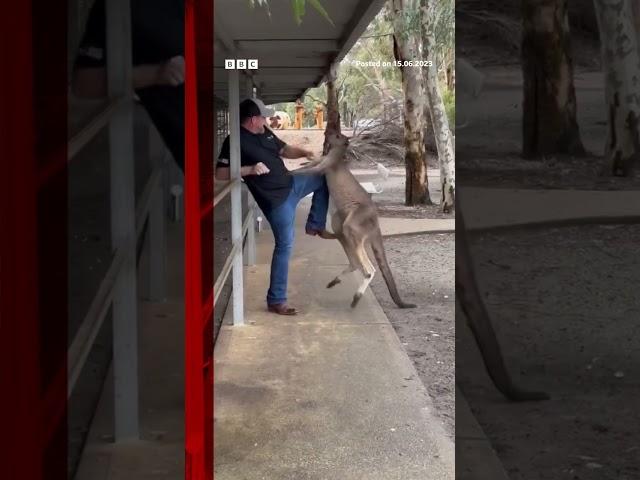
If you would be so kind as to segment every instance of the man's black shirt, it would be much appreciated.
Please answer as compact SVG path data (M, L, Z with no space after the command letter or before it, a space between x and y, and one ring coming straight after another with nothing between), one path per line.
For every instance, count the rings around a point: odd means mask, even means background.
M134 66L146 64L157 64L165 62L175 56L184 56L184 0L133 0L131 4L132 62ZM153 86L135 90L138 96L180 168L184 170L184 86ZM84 35L76 61L76 67L103 67L106 63L106 41L105 4L104 0L96 0L90 13Z
M267 175L250 175L243 177L243 179L259 206L266 214L283 203L291 191L292 178L278 152L287 144L281 140L272 132L265 128L265 134L254 134L240 126L241 166L252 166L262 161L270 171ZM227 136L222 145L218 163L218 167L229 167L230 151L229 137Z

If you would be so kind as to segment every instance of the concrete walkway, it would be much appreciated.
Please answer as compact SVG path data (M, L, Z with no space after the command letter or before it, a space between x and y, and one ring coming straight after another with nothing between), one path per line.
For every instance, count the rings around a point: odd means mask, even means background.
M380 217L379 220L381 229L383 236L390 236L429 233L451 233L455 232L455 219L420 219L400 218Z
M513 227L541 223L560 223L578 219L600 219L604 221L612 217L624 217L635 218L640 222L640 192L630 191L546 190L510 189L470 187L461 187L458 192L467 228L476 229Z
M266 313L264 300L269 276L269 264L273 245L270 231L258 234L258 260L256 265L245 269L246 327L232 327L227 316L215 349L215 476L217 480L235 479L322 480L327 479L407 480L454 479L454 445L435 416L426 390L384 313L369 289L355 310L348 307L357 285L355 275L347 276L342 284L328 291L324 286L346 266L346 259L337 242L304 236L302 226L309 204L304 201L299 212L296 248L290 271L290 302L303 311L296 317L284 317Z

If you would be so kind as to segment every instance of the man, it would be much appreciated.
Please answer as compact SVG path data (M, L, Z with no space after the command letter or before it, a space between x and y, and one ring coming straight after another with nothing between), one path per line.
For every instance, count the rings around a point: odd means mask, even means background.
M184 171L184 0L137 0L131 3L132 55L133 71L133 87L179 167ZM72 87L73 93L80 97L103 97L107 95L106 62L105 0L96 0L91 10L75 64Z
M281 157L288 158L313 158L313 153L305 149L288 145L277 137L265 127L269 117L273 117L274 111L266 108L263 102L257 99L246 99L240 103L240 122L241 176L269 222L274 236L275 246L272 259L270 285L267 295L268 311L282 315L295 315L298 311L287 304L288 267L294 240L296 207L301 199L313 192L312 204L306 225L306 234L328 237L325 228L329 197L329 193L324 176L312 175L291 176ZM228 136L222 146L216 170L216 177L221 180L229 180L230 148Z

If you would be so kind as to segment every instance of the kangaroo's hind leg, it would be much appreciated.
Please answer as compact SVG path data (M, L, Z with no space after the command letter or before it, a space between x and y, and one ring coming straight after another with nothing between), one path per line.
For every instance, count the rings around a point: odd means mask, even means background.
M355 262L362 273L364 278L354 296L351 306L353 308L357 305L364 292L372 280L375 270L366 252L365 246L365 242L367 235L366 228L363 227L363 222L359 220L362 215L361 211L359 216L357 210L355 215L349 217L343 225L343 233L347 247L353 254L356 260Z
M351 306L353 308L356 306L373 279L375 273L375 269L370 259L369 258L364 245L365 243L363 239L356 249L356 253L363 268L364 277L363 280L354 296Z
M341 277L358 269L357 262L357 258L352 255L350 250L347 245L342 235L335 235L340 242L344 250L349 262L349 266L346 268L329 283L326 288L331 288L341 282Z

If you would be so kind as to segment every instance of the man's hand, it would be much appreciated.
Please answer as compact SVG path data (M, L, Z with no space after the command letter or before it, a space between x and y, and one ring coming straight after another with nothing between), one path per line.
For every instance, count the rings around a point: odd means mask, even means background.
M305 154L304 155L308 160L312 161L316 160L316 156L315 155L312 151L308 150L305 150Z
M263 163L259 162L252 167L252 174L257 175L261 175L266 174L270 172L269 168Z
M157 82L158 85L178 86L184 83L185 73L185 60L183 56L176 56L163 63L159 66Z
M133 67L133 89L140 89L157 85L177 86L184 83L185 59L181 56L176 56L163 63L159 64L148 64L138 65ZM100 98L107 95L106 71L104 67L83 67L74 69L72 85L72 92L77 96L81 98Z

